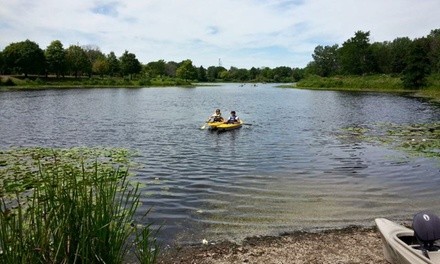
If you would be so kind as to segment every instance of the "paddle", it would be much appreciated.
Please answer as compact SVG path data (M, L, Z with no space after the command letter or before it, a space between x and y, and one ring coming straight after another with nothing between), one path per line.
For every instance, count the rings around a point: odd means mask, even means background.
M206 122L205 120L205 124L199 129L203 130L207 127L207 123L211 120L209 118Z

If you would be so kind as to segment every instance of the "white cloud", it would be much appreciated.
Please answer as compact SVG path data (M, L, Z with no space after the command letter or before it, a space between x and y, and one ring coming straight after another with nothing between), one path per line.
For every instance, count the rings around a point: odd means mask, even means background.
M87 1L83 0L71 1L47 0L0 0L0 49L13 42L29 39L38 43L44 49L54 40L59 39L66 47L72 44L86 45L90 44L98 46L105 53L112 51L121 56L125 49L135 54L142 63L163 59L170 62L191 58L196 66L202 65L206 67L216 65L220 57L225 67L233 66L246 68L266 66L273 67L280 66L303 67L310 61L314 48L318 45L341 44L353 35L356 30L371 31L371 41L384 41L406 36L413 38L425 36L440 25L440 17L436 13L440 8L440 1L436 0L374 0L366 1L344 0L191 0L150 0L146 1L98 0Z

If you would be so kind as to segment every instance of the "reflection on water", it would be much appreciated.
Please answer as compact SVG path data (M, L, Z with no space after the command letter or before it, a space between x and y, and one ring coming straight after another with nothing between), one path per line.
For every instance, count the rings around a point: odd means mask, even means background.
M403 153L357 139L344 140L336 136L346 126L374 126L381 123L407 124L439 121L440 109L433 105L416 99L386 94L296 90L275 88L270 85L246 86L231 84L217 87L175 88L56 90L0 93L0 146L114 146L136 149L140 155L134 158L142 165L135 178L146 185L142 192L142 213L153 207L147 219L161 227L161 239L166 241L199 242L204 238L211 241L222 239L238 240L251 235L277 234L290 231L344 226L352 224L372 225L374 217L387 217L397 219L410 219L415 212L426 208L440 212L436 197L440 197L437 160L410 157ZM237 130L220 133L199 129L207 116L218 106L224 114L236 109L239 117L249 124Z

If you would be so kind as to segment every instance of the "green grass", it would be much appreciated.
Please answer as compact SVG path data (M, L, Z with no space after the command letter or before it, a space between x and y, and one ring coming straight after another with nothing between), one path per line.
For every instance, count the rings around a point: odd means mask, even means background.
M139 263L155 263L158 252L158 246L154 234L149 225L143 226L134 223L134 216L139 205L139 185L132 185L128 178L128 154L125 150L74 148L76 149L60 149L29 148L0 151L1 204L0 209L0 263L122 263L132 249L143 254L137 254ZM135 243L129 243L134 238Z
M431 74L427 79L428 86L421 89L404 89L400 76L380 75L354 76L345 76L323 77L317 76L315 75L309 76L290 87L320 90L358 91L381 92L386 92L409 93L413 94L414 96L427 98L434 101L440 102L440 74Z
M91 77L78 77L80 78L68 77L62 78L38 76L32 76L25 78L22 76L1 76L0 81L0 86L4 90L17 90L36 89L59 88L85 88L118 87L130 88L151 87L176 86L187 86L192 84L190 82L177 78L164 77L162 78L139 78L131 79L119 77L105 77L103 78L95 76Z
M306 78L300 81L296 85L297 87L317 89L338 90L365 91L406 91L403 87L401 81L399 77L394 77L387 75L380 75L358 76L345 76L323 77L313 75Z

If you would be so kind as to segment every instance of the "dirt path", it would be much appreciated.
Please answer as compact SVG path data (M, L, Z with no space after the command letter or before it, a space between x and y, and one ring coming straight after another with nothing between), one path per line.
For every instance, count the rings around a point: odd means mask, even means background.
M381 238L377 230L373 228L350 227L340 230L335 230L313 233L298 232L274 237L255 237L247 239L240 245L228 242L224 242L217 244L190 246L175 249L171 251L163 252L159 263L165 264L172 263L214 263L218 264L235 263L275 263L279 264L298 263L336 263L340 264L345 263L375 263L373 264L389 263L383 258Z

